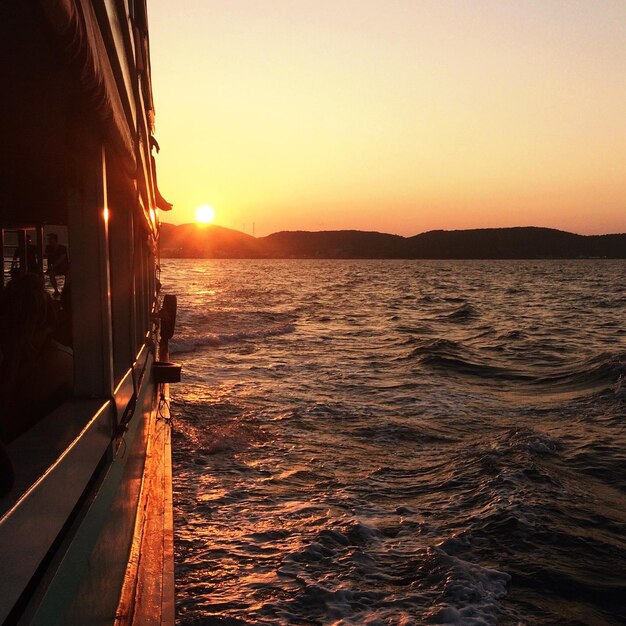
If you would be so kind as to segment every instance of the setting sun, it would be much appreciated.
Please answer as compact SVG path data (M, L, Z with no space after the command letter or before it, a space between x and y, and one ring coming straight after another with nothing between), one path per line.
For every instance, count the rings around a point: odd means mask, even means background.
M207 205L203 205L198 207L195 213L196 221L200 223L211 223L215 218L215 211L212 206Z

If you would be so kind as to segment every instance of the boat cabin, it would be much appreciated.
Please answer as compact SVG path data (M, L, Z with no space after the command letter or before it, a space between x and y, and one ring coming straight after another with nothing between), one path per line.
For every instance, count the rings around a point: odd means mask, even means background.
M3 97L0 120L0 228L3 263L0 281L0 472L0 602L0 622L34 624L173 623L173 565L171 561L171 492L166 388L155 380L153 372L159 338L158 209L170 209L156 188L154 125L146 0L8 0L0 3L0 50ZM153 571L140 571L141 552L154 552ZM142 575L155 588L138 595ZM149 502L157 521L145 516ZM150 602L152 610L141 613Z

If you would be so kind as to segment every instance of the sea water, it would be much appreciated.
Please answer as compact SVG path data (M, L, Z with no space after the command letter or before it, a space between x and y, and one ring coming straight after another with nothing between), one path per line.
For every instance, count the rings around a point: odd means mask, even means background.
M626 262L620 261L163 260L164 289L179 296L179 318L171 356L184 364L184 381L172 390L177 607L178 624L626 624Z

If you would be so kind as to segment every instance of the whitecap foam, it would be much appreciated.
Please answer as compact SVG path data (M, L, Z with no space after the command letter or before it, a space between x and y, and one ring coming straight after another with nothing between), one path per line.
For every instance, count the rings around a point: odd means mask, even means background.
M556 439L545 433L532 428L525 427L512 430L507 435L503 443L508 448L515 450L524 450L534 454L547 455L553 454L558 448L558 443Z
M425 616L429 622L436 624L462 624L466 626L484 626L495 624L501 609L501 601L507 594L507 588L511 578L508 573L469 562L450 555L440 548L435 547L427 549L427 558L432 561L431 566L432 575L442 578L442 601L430 609Z
M170 354L177 354L193 352L206 347L218 347L223 345L255 340L292 333L295 331L295 326L291 324L285 324L261 329L254 331L245 331L229 333L212 333L184 334L174 337L170 342Z

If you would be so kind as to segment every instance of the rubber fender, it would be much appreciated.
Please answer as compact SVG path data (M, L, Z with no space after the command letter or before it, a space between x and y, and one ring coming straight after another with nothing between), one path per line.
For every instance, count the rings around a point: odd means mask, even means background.
M164 296L160 317L161 317L160 334L161 339L165 339L168 340L172 338L174 334L177 309L177 299L176 295L168 295L170 294Z

